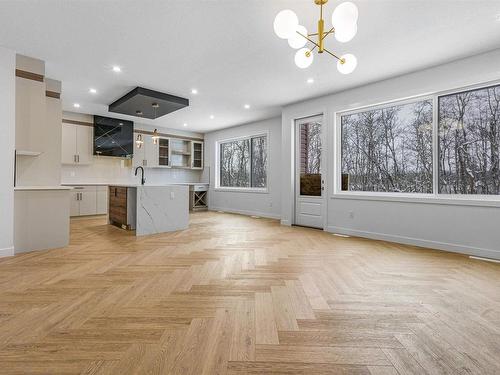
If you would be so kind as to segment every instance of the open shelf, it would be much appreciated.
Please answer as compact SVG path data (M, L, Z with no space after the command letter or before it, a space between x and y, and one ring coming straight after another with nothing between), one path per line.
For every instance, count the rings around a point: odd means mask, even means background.
M42 152L35 151L21 150L16 150L16 155L21 156L30 156L35 157L41 155Z

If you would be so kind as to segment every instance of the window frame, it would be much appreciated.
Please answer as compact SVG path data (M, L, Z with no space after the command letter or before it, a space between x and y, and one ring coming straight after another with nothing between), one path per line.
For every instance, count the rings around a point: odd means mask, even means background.
M216 165L215 174L215 181L216 181L214 189L216 191L234 192L253 193L260 193L265 194L269 193L269 175L270 155L269 150L270 148L269 143L270 139L269 135L269 131L262 131L260 132L252 133L248 135L222 139L215 141L215 167ZM230 187L220 186L220 146L225 143L236 141L249 140L249 154L250 180L252 176L252 138L256 138L258 137L266 137L266 187L259 188L257 187Z
M458 87L451 89L386 101L362 106L346 110L336 111L334 115L334 135L333 143L336 150L334 154L333 193L330 199L350 199L384 201L393 201L411 203L433 203L449 205L464 205L494 207L500 207L500 195L439 194L439 167L438 163L439 141L439 118L439 98L459 93L487 88L500 85L500 80L495 80L472 85ZM347 115L399 105L409 104L430 99L433 105L432 138L433 165L432 169L433 193L406 193L384 192L346 191L341 191L342 151L342 132L341 117Z

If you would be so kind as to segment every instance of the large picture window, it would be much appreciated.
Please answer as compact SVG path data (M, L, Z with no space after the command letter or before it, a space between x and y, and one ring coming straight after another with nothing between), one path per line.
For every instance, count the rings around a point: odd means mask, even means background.
M414 193L433 193L433 162L432 151L433 117L433 107L432 100L421 101L366 110L341 116L341 189L346 191L385 192Z
M500 85L486 88L457 93L439 97L439 164L439 192L445 194L474 194L485 195L500 194Z
M234 188L267 188L267 135L259 135L257 136L247 137L219 143L219 187Z

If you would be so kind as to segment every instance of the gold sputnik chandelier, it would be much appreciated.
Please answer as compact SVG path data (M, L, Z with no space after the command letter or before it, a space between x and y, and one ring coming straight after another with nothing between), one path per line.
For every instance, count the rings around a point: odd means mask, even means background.
M316 49L318 54L327 53L337 59L337 68L341 74L348 74L354 71L357 65L357 60L355 56L351 54L346 54L339 56L325 48L324 43L326 38L333 34L338 42L345 43L351 40L356 35L357 31L358 10L356 5L351 2L344 2L337 6L332 15L332 27L327 31L325 31L325 23L323 17L323 7L329 0L314 0L314 3L320 7L320 18L318 22L317 32L309 34L304 26L300 25L296 14L291 10L284 10L278 13L274 21L274 30L278 37L283 39L287 39L290 47L298 50L295 56L295 62L298 67L303 69L308 67L312 64L314 57L313 53ZM305 47L308 42L313 43L311 48Z

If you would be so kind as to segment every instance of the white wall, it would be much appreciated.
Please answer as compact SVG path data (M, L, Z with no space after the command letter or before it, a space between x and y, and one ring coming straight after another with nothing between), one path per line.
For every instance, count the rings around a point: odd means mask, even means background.
M62 184L97 183L136 183L140 182L140 176L135 178L133 167L123 159L110 157L94 156L92 165L62 165L61 174ZM145 174L147 183L159 184L164 183L187 182L199 182L201 177L201 171L177 169L163 169L145 168ZM70 112L63 112L63 118L66 119L93 123L93 116L89 115ZM159 128L159 132L181 136L203 138L203 134L175 130L163 128ZM152 127L144 124L134 123L135 129L154 131Z
M61 82L44 77L44 82L39 82L22 78L16 76L16 150L42 152L38 157L17 156L16 173L16 186L58 186L61 180L60 152L61 148L61 131L60 127L62 110L61 100L46 96L46 91L61 92ZM18 55L16 68L43 75L45 65L43 61Z
M0 112L0 158L1 162L0 175L0 256L9 256L14 254L13 236L14 206L13 173L15 141L15 52L0 47L0 103L2 103L2 109Z
M293 223L293 198L294 194L293 181L293 119L324 113L327 142L325 151L328 155L326 179L327 183L327 230L329 231L406 243L500 259L500 232L497 227L500 222L500 208L469 205L439 204L434 203L348 199L334 196L333 186L334 178L334 121L336 112L422 94L426 94L500 79L500 50L457 61L436 67L342 92L295 104L285 107L282 114L282 178L283 182L281 219L283 224L289 225ZM349 212L354 213L354 218L350 218Z
M209 208L213 210L219 210L258 216L276 218L280 218L281 210L281 178L280 174L281 164L281 118L276 118L225 129L205 134L205 168L209 175L209 181L208 176L204 176L205 182L210 182L209 201ZM216 142L222 140L246 136L265 132L269 132L268 147L268 193L244 192L240 191L236 192L222 191L215 189L216 155Z

